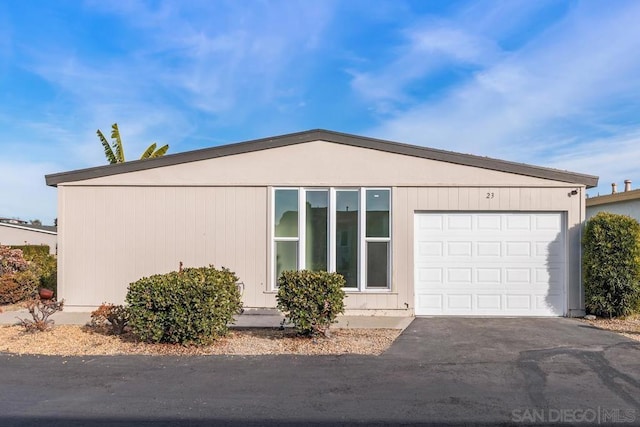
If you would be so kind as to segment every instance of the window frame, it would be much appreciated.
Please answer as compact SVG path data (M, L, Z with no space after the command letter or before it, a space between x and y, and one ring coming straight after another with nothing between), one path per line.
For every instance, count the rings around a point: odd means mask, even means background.
M296 268L300 269L301 238L300 219L301 214L300 211L300 191L298 187L279 187L272 190L271 195L272 204L271 215L271 222L270 227L271 233L271 252L272 284L271 288L275 290L278 288L277 283L278 282L276 261L277 259L277 242L297 242L297 257ZM277 223L276 212L276 199L275 195L277 190L294 190L297 192L298 208L297 217L298 222L297 237L280 237L276 236L276 227Z
M359 266L361 271L364 276L360 284L365 291L387 291L391 289L391 252L392 224L392 192L390 187L362 187L360 198L363 213L360 225L362 232L360 238L362 247L361 248L362 259ZM366 198L367 192L372 190L388 191L389 195L389 230L388 237L367 237L366 223L367 207ZM367 273L368 251L368 242L387 242L387 276L386 280L387 286L383 288L381 287L368 287Z
M306 203L308 191L328 191L327 238L327 270L335 273L337 266L337 209L337 202L336 197L338 191L354 191L358 193L358 232L357 287L344 287L345 292L362 293L388 293L392 291L392 226L393 222L392 195L392 187L360 187L354 186L336 187L320 186L316 187L310 186L297 187L293 186L271 186L270 197L271 202L270 239L271 254L270 267L271 273L269 290L277 292L276 242L283 241L297 241L297 270L306 269ZM389 193L389 230L388 237L366 237L366 226L367 204L366 202L367 190L383 190ZM277 190L296 190L298 197L298 237L275 237L275 230L277 218L275 216L276 209L275 196ZM367 287L367 246L368 242L386 242L388 246L387 261L387 287Z

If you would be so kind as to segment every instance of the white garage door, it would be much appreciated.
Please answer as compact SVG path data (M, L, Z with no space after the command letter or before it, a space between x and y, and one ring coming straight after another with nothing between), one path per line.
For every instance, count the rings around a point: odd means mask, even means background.
M415 286L415 315L466 315L561 316L565 314L565 237L562 213L416 213L414 222Z

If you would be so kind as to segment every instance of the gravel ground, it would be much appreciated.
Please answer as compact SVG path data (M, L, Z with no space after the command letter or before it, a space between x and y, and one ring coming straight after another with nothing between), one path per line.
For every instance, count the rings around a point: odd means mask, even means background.
M583 319L583 321L596 327L618 333L633 340L640 341L640 315L634 315L623 318L616 318L612 319L604 318L597 318L594 320L589 320Z
M333 329L330 338L321 337L311 338L299 337L292 329L262 328L232 329L227 336L220 339L212 345L199 347L164 344L150 344L137 342L131 334L127 333L121 336L110 335L104 328L72 325L59 325L49 331L41 332L26 332L22 326L0 326L0 352L8 353L71 356L133 354L156 355L260 355L288 354L309 355L363 354L368 355L379 355L389 347L402 331L394 329Z

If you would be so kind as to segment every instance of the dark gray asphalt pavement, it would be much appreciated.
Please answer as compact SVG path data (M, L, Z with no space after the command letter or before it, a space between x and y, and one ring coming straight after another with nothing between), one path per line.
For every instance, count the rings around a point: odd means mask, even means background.
M615 334L595 329L574 319L420 318L410 325L387 353L378 357L351 356L173 357L122 356L88 357L49 357L0 355L0 426L27 425L49 426L100 425L338 425L342 424L395 425L519 424L523 422L582 424L640 423L640 343Z

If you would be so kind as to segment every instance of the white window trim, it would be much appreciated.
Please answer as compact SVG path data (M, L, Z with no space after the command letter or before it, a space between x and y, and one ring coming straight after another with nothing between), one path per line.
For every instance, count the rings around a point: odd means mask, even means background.
M278 289L277 283L278 281L276 263L275 264L276 256L276 248L277 242L286 241L293 241L298 242L298 269L300 264L300 232L301 234L300 225L300 191L299 187L273 187L271 190L271 220L269 225L270 231L270 241L271 249L270 264L271 276L270 280L271 284L270 288L273 292ZM298 237L276 237L275 233L276 223L276 216L275 209L276 211L275 194L276 190L294 190L298 191Z
M271 220L269 225L271 252L270 260L271 280L270 291L277 291L277 282L275 261L276 255L276 242L283 241L298 241L298 263L297 268L301 270L306 267L306 191L328 191L328 272L336 272L337 215L336 210L336 191L357 191L359 195L358 220L358 275L356 288L343 288L345 292L354 293L391 293L393 287L391 282L392 272L392 187L299 187L283 186L281 187L271 187ZM276 190L298 190L298 237L275 237L275 220L275 194ZM385 190L389 192L389 237L366 237L366 190ZM367 278L367 242L388 242L389 246L388 255L387 282L389 287L383 288L367 288Z
M382 292L386 293L390 291L392 286L391 282L392 260L392 213L392 191L390 187L361 187L361 201L363 214L360 226L362 231L361 241L362 247L361 249L362 261L360 266L363 277L359 287L364 291L369 292ZM389 192L389 237L366 237L366 190L384 190ZM388 265L387 272L387 282L388 286L385 288L371 288L367 287L367 242L388 242L388 248L387 261Z

